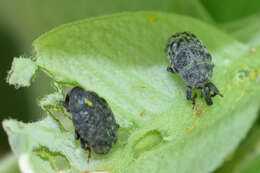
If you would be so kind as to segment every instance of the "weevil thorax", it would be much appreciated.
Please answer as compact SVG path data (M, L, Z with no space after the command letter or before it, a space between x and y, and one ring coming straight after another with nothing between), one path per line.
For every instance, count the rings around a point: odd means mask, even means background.
M84 101L85 94L83 89L79 87L75 87L67 94L65 102L66 102L67 106L67 108L71 111L69 112L76 113L77 113L83 110L85 106Z
M187 32L183 32L181 33L177 33L170 37L167 43L165 51L166 51L171 67L180 75L187 85L196 88L201 87L202 84L206 84L210 79L212 75L213 65L211 62L211 56L208 51L204 45L194 34Z

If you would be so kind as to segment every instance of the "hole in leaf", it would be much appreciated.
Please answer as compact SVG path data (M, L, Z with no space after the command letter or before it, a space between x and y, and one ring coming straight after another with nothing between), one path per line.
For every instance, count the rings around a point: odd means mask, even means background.
M42 146L38 148L33 150L41 159L48 161L53 169L57 171L65 170L70 168L71 167L69 162L65 155L59 152L54 152L50 151L47 147Z
M238 82L242 80L243 80L249 76L250 71L248 70L240 70L240 72L239 70L235 76L235 80Z
M138 140L134 147L135 156L138 157L143 153L149 151L153 148L161 143L163 139L161 133L159 131L155 130L151 131L150 131L144 135L141 139Z

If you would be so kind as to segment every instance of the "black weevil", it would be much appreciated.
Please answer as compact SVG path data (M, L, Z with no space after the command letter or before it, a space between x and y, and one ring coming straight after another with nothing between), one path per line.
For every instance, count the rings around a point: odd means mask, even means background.
M65 101L60 102L72 115L72 119L75 129L75 139L80 140L81 146L83 149L87 149L89 152L89 159L91 150L98 154L104 154L108 153L117 140L117 133L119 126L116 122L112 111L108 104L104 98L100 97L94 92L85 90L80 87L74 87L66 96Z

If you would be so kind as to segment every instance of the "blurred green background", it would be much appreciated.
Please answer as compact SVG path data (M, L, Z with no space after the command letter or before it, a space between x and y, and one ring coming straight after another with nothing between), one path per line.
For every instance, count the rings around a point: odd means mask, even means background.
M32 41L42 34L62 24L82 19L115 13L129 11L161 11L186 15L190 16L211 24L226 32L228 32L241 42L252 46L256 46L260 45L260 0L231 0L227 1L223 0L165 0L161 1L155 0L85 0L79 0L75 1L67 0L7 0L0 0L0 54L1 58L0 69L0 90L1 94L0 105L0 117L1 121L5 118L13 118L27 122L33 121L41 118L44 114L37 105L37 99L52 91L48 84L49 78L43 74L37 75L36 81L31 88L24 88L17 90L12 86L10 86L5 82L6 76L11 64L13 57L22 55L29 56L33 56L33 52L31 48ZM260 143L258 138L260 134L260 122L258 121L252 129L246 140L242 142L238 153L227 159L227 164L221 168L216 172L230 172L239 164L249 157L250 151L255 149ZM8 140L1 126L0 131L0 158L4 158L0 162L0 172L5 170L2 165L8 165L5 167L13 167L13 173L17 168L14 157L9 156L5 157L9 151ZM255 158L247 164L254 166L253 173L257 170L255 165L260 165L260 158Z

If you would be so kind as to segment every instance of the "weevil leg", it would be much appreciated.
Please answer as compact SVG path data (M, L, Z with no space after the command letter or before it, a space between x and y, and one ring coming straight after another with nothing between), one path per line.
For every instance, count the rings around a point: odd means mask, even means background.
M204 86L201 90L204 98L207 104L208 105L212 105L213 104L210 93L209 94L209 89L208 89L205 87Z
M196 92L192 98L192 109L194 109L196 103L195 100L197 98L197 94Z
M68 93L65 98L65 101L60 101L60 104L67 109L69 108L69 107L70 93Z
M91 148L89 147L85 148L88 150L88 163L90 161L91 157Z
M186 99L188 100L192 100L192 89L189 85L186 90Z
M91 148L90 147L86 145L85 141L81 138L80 139L80 143L82 148L88 150L88 163L91 158Z
M195 100L197 96L196 92L192 98L192 88L189 86L188 85L186 92L186 98L187 100L191 100L192 102L192 106L193 104L192 108L194 109L195 104Z
M213 97L217 95L220 95L222 98L223 96L216 87L213 83L209 82L207 85L207 86L209 89L210 90L214 92L215 93L210 96Z
M69 112L70 112L70 110L67 102L65 101L59 101L59 104L63 106L65 109L66 107L66 111Z
M80 139L81 148L86 149L86 145L85 141L81 138Z
M171 67L168 66L167 69L167 71L171 73L175 73L175 70Z
M67 108L67 105L65 101L59 101L59 104L64 107Z
M81 139L80 138L80 137L77 130L75 128L75 132L74 136L75 140Z

